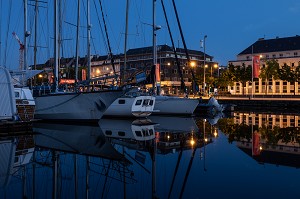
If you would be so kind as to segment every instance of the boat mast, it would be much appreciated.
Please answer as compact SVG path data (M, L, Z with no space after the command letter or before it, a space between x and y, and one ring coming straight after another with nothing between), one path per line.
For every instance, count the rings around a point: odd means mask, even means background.
M76 43L76 57L75 72L75 83L77 87L78 79L78 69L79 53L79 30L80 26L79 28L80 24L80 0L78 0L77 15L77 28Z
M123 71L121 71L121 79L120 86L123 80L124 82L125 80L125 72L127 68L127 44L128 28L128 20L129 4L129 0L127 0L126 3L126 17L125 32L124 50L124 62Z
M24 55L23 70L27 70L27 38L29 35L27 31L27 0L24 0Z
M90 16L90 0L87 0L87 63L88 67L87 74L87 80L90 80L91 76L91 50L90 37L91 33Z
M54 37L54 73L55 71L54 78L54 91L55 93L58 92L58 24L57 26L58 14L57 8L58 6L58 0L54 0L54 28L55 32Z
M156 93L158 96L160 92L159 86L159 83L157 82L158 78L156 75L158 74L156 67L157 63L157 55L156 38L156 31L160 28L156 26L156 0L153 0L153 11L152 15L153 19L153 24L152 28L153 34L152 33L153 39L153 62L155 82L154 80L152 86L154 93Z
M110 42L108 35L108 33L106 23L104 16L104 14L101 1L99 0L100 7L103 21L104 23L104 27L107 41L109 50L110 60L111 58L111 63L113 70L113 72L115 76L115 80L117 81L116 72L114 62L114 57L112 53Z
M35 24L34 33L35 31L34 36L34 70L36 70L37 60L36 53L37 55L37 30L38 26L37 28L38 20L37 22L38 18L38 0L35 0ZM36 85L37 78L34 78L34 85ZM27 49L24 49L24 53L26 50Z
M183 76L182 71L180 65L180 64L176 50L173 38L169 24L168 18L167 17L166 10L164 5L163 0L161 0L161 2L163 10L167 25L169 34L170 36L171 41L173 50L175 55L175 58L177 66L179 73L179 75L181 79L181 88L185 93L186 91L186 89L185 84L183 80Z
M178 15L178 14L175 2L176 1L172 0L173 5L176 17L177 22L179 29L181 37L184 47L185 52L187 59L188 64L190 64L191 61L189 55L186 44L183 33L180 22ZM190 70L192 74L193 82L196 90L198 91L199 88L197 86L197 82L196 84L194 72L191 68Z

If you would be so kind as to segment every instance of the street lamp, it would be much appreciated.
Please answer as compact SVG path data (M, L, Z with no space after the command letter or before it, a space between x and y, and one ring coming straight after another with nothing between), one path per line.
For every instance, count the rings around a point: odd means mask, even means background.
M194 69L196 66L196 62L195 61L191 61L190 64L190 65L192 69L193 72L194 70ZM196 88L196 86L194 82L193 81L193 85L192 90L194 94L196 89L195 86Z
M204 56L203 65L203 71L204 75L203 82L203 94L205 94L205 85L206 87L205 82L205 70L206 64L205 66L206 58L205 50L206 44L205 46L206 41L205 43L207 36L208 35L205 35L203 40L200 41L200 45L202 49L203 46L204 52L203 58Z

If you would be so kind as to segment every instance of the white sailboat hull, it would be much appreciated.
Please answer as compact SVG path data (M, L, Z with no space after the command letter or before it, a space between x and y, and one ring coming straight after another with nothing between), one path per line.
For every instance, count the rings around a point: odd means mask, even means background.
M105 112L104 114L105 116L118 117L146 117L150 115L153 111L155 102L155 97L151 96L139 96L135 97L121 97L115 100L108 108ZM151 103L149 102L152 101Z
M161 114L180 115L192 115L194 111L199 103L200 102L196 99L183 98L168 96L156 96L156 102L154 108L155 112L152 113L155 114Z
M99 120L103 115L103 114L113 101L122 95L122 91L118 90L109 90L107 91L79 93L68 93L54 94L45 96L41 96L36 98L36 102L35 119L54 120Z

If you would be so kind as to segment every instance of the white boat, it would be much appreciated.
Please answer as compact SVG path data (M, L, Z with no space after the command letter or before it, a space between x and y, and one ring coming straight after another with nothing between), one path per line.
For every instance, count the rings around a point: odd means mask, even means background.
M182 98L178 97L168 96L157 95L153 114L160 114L179 115L192 115L194 111L199 103L200 102L196 99Z
M122 95L123 91L119 90L105 90L101 91L91 92L67 93L59 93L51 94L44 96L40 96L35 99L36 105L35 114L34 118L38 119L51 120L62 120L66 121L71 120L89 121L94 120L99 120L107 109L116 99Z
M139 117L146 117L150 115L153 111L155 103L155 97L153 96L141 95L140 96L138 92L128 92L123 96L115 100L108 108L105 112L104 114L105 116L116 117L134 117L132 116Z
M1 95L0 100L0 121L3 120L15 120L17 115L16 104L15 98L13 85L12 83L11 76L6 68L0 67L0 91Z
M34 118L35 102L31 90L27 87L14 87L15 96L16 102L17 111L18 115L22 121L28 121Z
M34 118L35 100L34 100L32 92L27 85L27 80L42 72L42 70L22 70L20 71L10 71L11 76L13 81L14 89L17 111L20 120L24 121L28 121Z
M103 132L106 137L118 139L122 139L134 141L145 141L154 139L155 137L154 122L153 124L151 120L147 119L125 120L124 118L123 120L119 119L100 119L98 123Z
M53 120L66 120L64 121L73 120L83 121L90 120L99 120L103 115L106 110L116 99L122 95L123 91L121 90L104 90L92 92L85 92L63 93L58 93L58 73L59 69L58 62L59 58L58 53L58 38L59 38L57 26L57 19L56 17L54 22L55 26L55 43L54 60L55 72L54 76L55 81L54 85L55 89L55 93L44 96L40 96L36 98L36 104L35 117L36 119ZM76 50L76 62L75 69L77 72L74 79L78 80L78 64L79 54L78 50ZM79 47L79 24L77 30L76 49ZM91 57L88 55L88 68L90 68L90 61ZM54 15L58 14L58 10L54 8ZM77 10L78 14L80 11L79 6ZM79 17L76 23L79 23ZM90 48L88 47L88 53ZM89 38L88 41L89 44Z

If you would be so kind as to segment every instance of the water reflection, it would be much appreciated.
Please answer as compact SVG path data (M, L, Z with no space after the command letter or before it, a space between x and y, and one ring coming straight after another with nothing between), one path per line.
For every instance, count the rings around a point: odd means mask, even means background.
M261 113L240 113L235 113L233 118L220 120L219 125L221 131L225 133L228 137L229 142L235 142L236 144L242 151L251 156L257 161L261 163L266 163L289 166L299 168L300 164L299 156L300 154L300 116L296 115Z
M298 189L293 188L294 183L291 178L297 179L298 174L287 168L299 167L298 116L249 114L250 113L235 113L233 118L225 118L221 115L213 117L194 118L190 117L165 117L152 116L146 119L101 119L98 124L90 125L79 125L44 123L35 123L33 127L33 135L1 137L0 148L1 157L0 170L0 198L151 198L198 198L202 197L211 198L211 193L206 191L215 186L219 191L214 192L214 198L224 197L233 198L249 198L270 197L277 198L281 196L289 197L299 193ZM279 184L268 179L276 172L277 181L281 181L288 195L267 192L269 186L276 188ZM259 186L266 186L259 196L248 192L247 184L255 183ZM270 164L290 166L286 168L279 167L273 168L265 167ZM228 190L232 190L232 183L236 187L233 192ZM261 179L258 183L257 176Z

